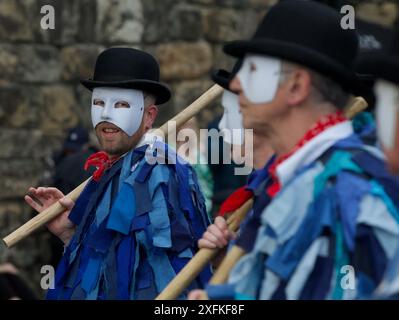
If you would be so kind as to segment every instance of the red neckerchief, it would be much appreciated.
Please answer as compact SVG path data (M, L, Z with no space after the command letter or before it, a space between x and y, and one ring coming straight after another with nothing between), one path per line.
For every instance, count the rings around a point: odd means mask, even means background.
M269 196L273 197L280 191L281 187L280 183L278 179L276 170L278 165L279 165L286 160L308 142L318 135L323 132L327 129L339 123L341 123L347 120L345 116L342 111L338 111L338 112L325 116L316 122L306 133L299 141L291 151L275 160L275 163L271 165L269 169L269 173L274 182L268 187L266 191Z
M88 157L84 166L84 168L86 171L89 167L94 166L98 169L94 172L92 176L93 180L97 181L98 182L101 178L105 170L109 169L115 161L116 162L119 158L119 157L113 158L115 159L110 159L107 153L103 151L102 151L95 153Z

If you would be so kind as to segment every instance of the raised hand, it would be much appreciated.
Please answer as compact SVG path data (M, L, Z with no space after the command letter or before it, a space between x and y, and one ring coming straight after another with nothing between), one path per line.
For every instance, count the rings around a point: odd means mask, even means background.
M75 203L70 199L64 196L62 192L56 188L52 188L40 187L36 189L31 187L29 190L29 195L25 195L25 201L34 209L38 212L41 212L46 209L53 204L58 201L66 210L47 224L48 229L55 235L61 239L66 246L72 237L75 231L75 226L68 218L69 214Z

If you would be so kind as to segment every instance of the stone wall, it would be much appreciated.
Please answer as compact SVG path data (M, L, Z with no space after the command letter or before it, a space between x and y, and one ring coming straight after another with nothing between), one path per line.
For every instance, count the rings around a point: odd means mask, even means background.
M169 84L174 94L172 101L162 107L158 124L163 122L192 101L213 84L208 76L213 68L230 68L233 62L222 53L221 48L225 41L248 37L269 6L278 0L57 0L0 0L0 208L0 236L4 236L32 216L31 210L23 203L23 197L29 186L36 186L43 177L47 159L60 147L65 130L79 123L90 128L90 94L79 85L79 79L90 77L96 56L104 48L112 46L129 46L144 49L154 54L160 62L163 81ZM44 230L9 250L0 247L0 262L10 261L20 268L32 286L39 293L40 266L47 263L49 258L48 233ZM351 1L357 5L357 13L365 18L387 25L392 25L397 19L399 7L394 1ZM40 26L40 8L47 3L55 7L55 30L42 30ZM207 109L198 117L202 127L221 110L216 105Z

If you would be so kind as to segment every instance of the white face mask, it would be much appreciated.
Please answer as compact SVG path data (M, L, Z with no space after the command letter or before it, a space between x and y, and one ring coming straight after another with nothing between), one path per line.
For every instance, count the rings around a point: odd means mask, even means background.
M94 129L101 122L105 121L113 124L117 126L129 136L132 136L139 128L142 121L144 109L144 96L142 91L132 89L128 89L105 87L95 88L92 94L92 99L91 116ZM95 100L101 100L104 104L101 106L93 104ZM123 102L123 105L128 107L118 107L117 104Z
M225 143L234 144L232 143L242 145L244 138L244 130L242 122L242 114L240 113L238 96L235 94L225 89L222 98L222 105L224 108L224 113L222 118L219 124L219 128L222 132Z
M377 132L378 137L384 148L390 149L394 147L397 124L397 121L399 109L399 87L392 83L381 80L377 80L375 87L375 91L377 100L376 105L376 110Z
M248 100L255 104L263 103L267 103L273 100L278 87L281 70L281 60L275 58L258 55L252 55L250 54L245 56L242 66L237 75L240 81L244 93Z

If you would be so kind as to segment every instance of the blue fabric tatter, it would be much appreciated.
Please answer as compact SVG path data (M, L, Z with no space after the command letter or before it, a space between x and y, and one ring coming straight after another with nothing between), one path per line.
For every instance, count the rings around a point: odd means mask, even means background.
M108 219L107 228L113 230L117 231L125 235L129 233L131 226L132 221L136 211L136 201L134 192L132 186L127 183L123 183L121 188L113 205Z
M155 247L166 248L171 248L172 244L170 225L170 219L169 221L168 211L165 199L161 188L158 188L153 196L152 202L153 204L153 209L148 214L152 228L153 239L153 244Z
M359 225L357 232L356 239L356 243L357 249L355 257L353 262L355 270L362 272L367 275L370 280L374 282L374 288L381 281L388 264L388 258L385 253L381 245L375 236L373 228L365 225ZM370 294L373 292L369 291L367 292L360 292L363 294ZM357 283L358 286L361 283Z
M322 191L328 181L332 177L336 176L340 171L347 170L358 173L362 172L361 168L352 161L352 157L351 153L344 151L335 151L327 162L323 171L320 175L316 177L315 182L314 195L315 199Z
M87 205L92 195L96 190L99 184L95 181L92 178L85 187L80 195L76 201L74 206L68 217L75 225L79 225L83 217L83 213L84 213Z
M353 156L353 161L359 165L366 173L373 177L373 180L377 181L383 188L397 209L399 209L399 178L391 175L387 170L386 165L384 162L371 155L367 152L361 152Z
M99 279L101 264L101 259L99 255L92 255L94 256L90 258L82 279L81 287L86 293L90 293L96 286Z
M191 169L191 167L187 167L189 168L189 186L192 196L196 210L196 217L202 224L203 225L198 227L202 228L201 227L205 230L208 225L209 225L210 221L209 216L200 214L202 212L207 212L207 209L205 203L205 199L200 189L200 185L196 174L194 170Z
M345 274L341 272L342 267L349 264L349 260L348 253L344 244L344 241L342 224L338 221L336 225L335 234L336 238L335 245L335 274L336 276L334 289L332 293L332 299L337 300L342 299L343 295L343 289L341 283L341 281Z
M283 280L288 280L291 275L294 271L303 256L314 240L319 237L323 229L327 228L331 230L334 228L334 218L333 214L336 209L336 204L334 198L334 189L330 188L323 190L320 194L309 207L305 217L300 226L297 233L285 243L277 248L273 254L269 258L266 262L266 266L275 273L279 275Z
M354 250L356 229L357 222L356 221L359 214L359 206L363 196L370 192L371 187L369 182L351 173L343 171L337 175L336 180L335 189L339 210L340 219L342 223L343 231L345 242L351 252Z
M152 246L152 244L148 243L147 238L143 232L139 232L137 235L137 239L141 246L141 247L145 249L146 255L146 259L151 267L155 280L156 288L160 291L175 277L175 273L165 250L159 250L155 251Z
M258 188L261 184L265 183L265 181L269 179L269 169L270 167L274 162L277 156L273 155L267 162L265 166L261 169L256 170L253 172L251 174L248 178L248 182L246 188L246 190L252 190L255 194Z
M109 214L109 213L111 206L111 197L113 185L112 181L111 181L108 186L104 194L103 195L101 202L98 206L96 212L95 219L94 219L97 226L98 227L105 219Z
M232 300L235 298L234 285L231 284L215 285L208 284L206 287L206 291L208 296L211 300Z
M136 244L134 235L129 237L125 237L121 242L117 250L117 268L118 298L124 300L128 300L130 296L130 290L129 286L130 282L126 280L132 279L133 271L133 267L135 263L135 256Z

